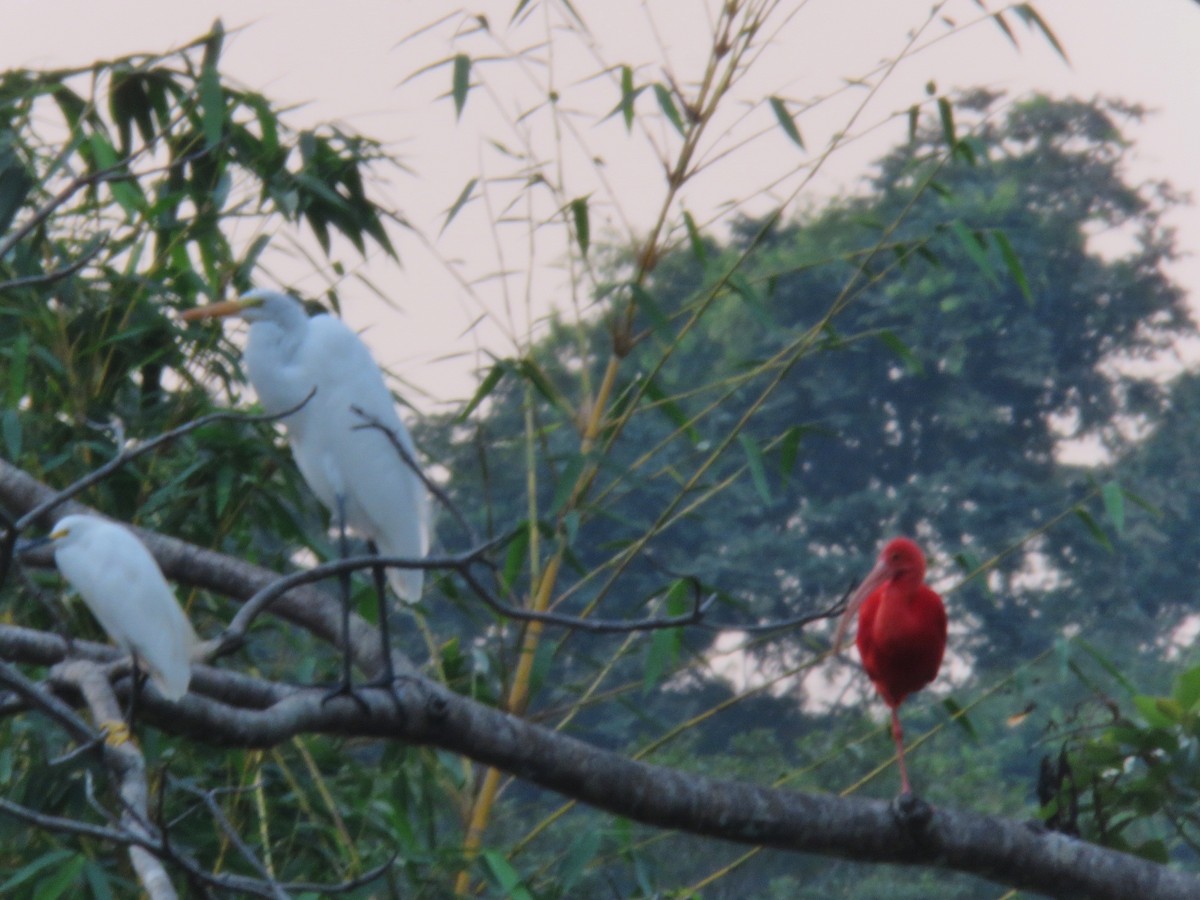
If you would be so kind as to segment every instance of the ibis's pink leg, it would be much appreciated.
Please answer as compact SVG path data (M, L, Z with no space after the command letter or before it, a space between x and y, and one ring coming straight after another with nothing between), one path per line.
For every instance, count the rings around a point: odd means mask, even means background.
M911 790L906 767L903 739L903 731L897 708L893 706L891 710L892 722L892 736L896 745L902 785L901 795L910 794Z

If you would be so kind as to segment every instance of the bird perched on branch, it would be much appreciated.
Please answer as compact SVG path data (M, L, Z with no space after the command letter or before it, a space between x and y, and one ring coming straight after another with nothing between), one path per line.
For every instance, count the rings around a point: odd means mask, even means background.
M835 651L840 650L851 620L857 615L856 642L864 668L879 694L890 708L893 739L896 745L902 783L902 795L912 794L904 756L903 733L898 711L905 698L930 683L938 673L944 655L947 633L947 618L941 597L924 583L926 568L924 555L916 543L900 536L885 546L874 567L849 598L834 640Z
M296 409L282 419L299 470L312 491L333 516L342 556L348 556L346 538L348 528L367 540L372 552L417 561L429 553L430 511L428 494L417 466L415 448L378 367L366 346L340 319L323 314L310 318L297 298L273 291L253 290L237 300L191 310L181 316L187 321L236 315L251 325L244 355L246 373L265 411L273 415ZM389 567L386 577L399 598L416 603L423 589L423 569ZM393 681L382 570L375 570L385 671L381 684ZM344 645L347 649L339 693L350 693L349 622L349 574L342 579Z
M144 667L156 689L166 698L175 702L186 694L191 677L191 654L198 640L188 619L150 552L130 530L115 522L89 515L70 515L60 519L46 539L29 542L22 549L46 543L52 544L57 568L76 591L114 642L133 656L135 667Z

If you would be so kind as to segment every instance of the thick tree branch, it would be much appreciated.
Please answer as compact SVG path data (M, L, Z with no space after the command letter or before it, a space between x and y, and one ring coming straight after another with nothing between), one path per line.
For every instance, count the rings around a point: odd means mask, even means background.
M148 691L142 700L141 715L164 731L195 740L244 747L268 747L304 733L384 738L445 748L595 807L651 825L740 843L837 856L858 861L935 866L979 875L1015 887L1054 895L1105 898L1189 898L1200 896L1200 877L1022 823L967 811L938 808L924 825L900 815L885 801L807 794L707 778L631 760L456 695L443 686L418 676L403 677L395 695L381 689L359 689L363 707L344 697L325 703L325 691L260 681L241 674L238 681L258 684L252 691L245 685L240 692L272 703L253 709L192 692L173 704ZM9 659L22 662L44 659L48 643L31 630L0 626L0 645ZM197 667L197 685L204 690L220 684L224 674Z

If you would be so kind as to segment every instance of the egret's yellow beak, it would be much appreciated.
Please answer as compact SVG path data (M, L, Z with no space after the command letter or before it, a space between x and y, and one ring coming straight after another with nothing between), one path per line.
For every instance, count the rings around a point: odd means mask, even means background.
M70 532L70 528L61 528L51 533L47 538L52 541L60 539L68 536Z
M181 314L181 319L185 321L195 321L213 318L220 318L239 314L247 308L261 305L261 299L251 298L226 301L195 308L186 311Z

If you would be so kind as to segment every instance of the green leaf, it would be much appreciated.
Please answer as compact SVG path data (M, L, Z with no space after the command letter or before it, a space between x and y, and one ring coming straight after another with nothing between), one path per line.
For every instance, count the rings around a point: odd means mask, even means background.
M599 853L602 837L601 830L597 828L586 828L573 840L558 871L559 884L558 888L562 896L566 896L579 880L585 868Z
M12 412L16 411L25 393L29 364L30 338L29 334L23 332L18 334L12 345L7 368L8 383L6 386L7 406Z
M501 362L496 362L489 370L469 402L455 420L460 423L466 420L485 398L490 395L511 367Z
M1122 535L1125 524L1125 516L1124 495L1119 483L1114 480L1107 483L1101 489L1102 497L1106 513L1117 535Z
M520 573L526 564L531 537L532 524L527 521L523 521L518 526L513 538L507 547L504 564L501 570L501 585L503 593L509 593L513 588Z
M668 591L665 602L667 615L671 617L678 617L687 614L692 607L691 598L694 592L694 585L690 579L675 579Z
M24 167L14 161L0 171L0 235L5 234L33 186L34 182Z
M632 298L638 309L644 313L649 321L653 330L661 340L668 344L672 343L674 339L674 332L668 319L655 299L642 285L632 282L629 286Z
M769 98L769 103L780 126L789 139L802 149L806 149L801 135L792 117L787 110L785 101L779 97L773 96Z
M465 54L457 54L453 60L452 75L452 92L456 113L456 119L460 118L465 104L470 85L470 79L471 59Z
M588 203L586 196L572 200L570 204L575 228L575 235L583 257L587 257L590 241L590 229Z
M1178 717L1171 715L1171 704L1162 702L1168 699L1166 698L1142 695L1133 697L1133 704L1147 724L1155 728L1169 729L1177 723Z
M531 383L534 387L545 399L559 408L564 408L560 397L545 374L534 360L527 358L521 358L516 365L517 373Z
M669 121L681 136L686 135L686 128L672 95L668 88L660 83L654 83L652 86L661 110Z
M471 178L466 184L456 199L447 212L446 218L439 232L439 236L448 226L458 213L469 200L478 180L477 178Z
M503 892L503 896L512 900L533 900L532 896L528 890L523 884L519 874L503 855L496 851L488 849L483 851L481 855L495 880Z
M682 628L661 628L652 632L651 640L647 650L643 678L643 695L647 694L659 683L666 672L673 668L682 645Z
M558 473L555 491L550 508L552 512L557 513L563 509L572 495L586 464L586 457L576 454L569 458L565 467Z
M754 440L744 433L738 433L738 441L746 455L747 463L755 489L764 503L770 503L772 498L768 483L766 478L761 449Z
M632 68L624 64L621 68L621 99L618 107L621 112L628 131L632 128L634 113L634 102L639 91L634 89Z
M808 430L799 426L791 426L784 433L779 444L779 470L782 477L787 478L795 468L799 451L804 433Z
M1195 709L1200 698L1200 665L1186 670L1177 677L1174 692L1175 699L1183 710L1189 712Z
M968 229L961 220L955 220L949 224L951 230L971 260L985 277L993 284L998 284L997 279L986 249L986 238L982 233Z
M1003 260L1011 275L1029 304L1033 305L1035 301L1027 278L1022 265L1006 234L1002 231L995 231L991 234L999 249Z
M139 209L144 206L144 199L132 180L120 179L112 179L105 182L117 202L130 218L135 218ZM88 145L94 157L94 166L97 171L116 169L119 161L114 148L104 135L95 131L88 138Z
M87 862L87 858L81 854L73 856L70 861L56 869L54 873L39 880L37 888L32 896L32 900L56 900L64 896L77 896L75 889L78 885L82 871Z
M1111 553L1113 550L1113 546L1108 536L1087 510L1081 507L1077 506L1073 511L1098 543Z
M992 14L992 18L1013 45L1015 47L1019 48L1019 44L1015 36L1007 22L1000 11Z
M979 739L976 731L965 711L952 697L947 697L942 700L942 705L953 722L959 726L973 743L978 743Z
M1132 696L1137 693L1135 686L1111 660L1090 643L1081 637L1075 637L1075 643L1087 653Z
M13 889L23 884L44 870L74 856L74 851L68 850L58 850L49 852L35 859L18 870L6 881L0 885L0 896L9 896Z
M1123 490L1124 497L1155 518L1161 519L1164 514L1162 509L1147 499L1127 488Z
M646 383L644 393L660 411L679 429L686 435L692 444L698 444L702 438L686 413L674 400L667 396L655 380L652 379Z
M1063 60L1069 64L1069 60L1062 45L1053 32L1032 5L1028 3L1022 3L1014 6L1014 12L1024 20L1029 27L1038 29Z
M884 329L878 333L878 339L900 359L911 375L922 375L924 370L922 362L900 338L890 330Z
M937 101L939 116L941 121L944 138L947 146L953 149L956 144L956 137L952 106L949 100L944 97L939 97Z
M0 413L0 426L10 459L16 460L20 459L22 448L22 430L20 416L17 409L9 408Z
M685 210L683 213L683 218L693 255L702 265L706 265L708 261L708 252L701 235L691 214Z
M206 148L211 148L220 142L224 132L226 118L225 99L215 65L205 65L201 72L198 84L198 91L200 103L202 128Z
M108 874L103 866L93 861L89 860L83 871L84 876L91 891L92 900L112 900L113 894Z

